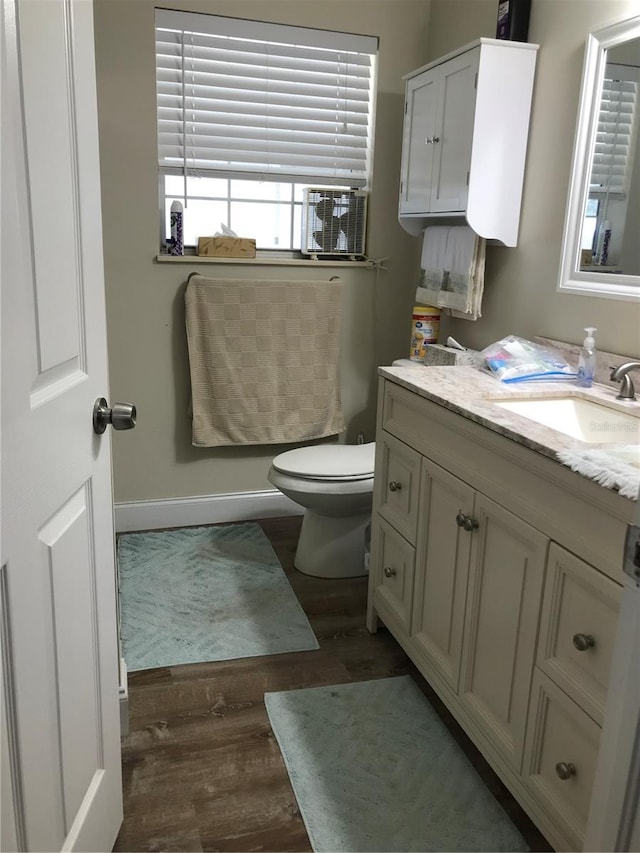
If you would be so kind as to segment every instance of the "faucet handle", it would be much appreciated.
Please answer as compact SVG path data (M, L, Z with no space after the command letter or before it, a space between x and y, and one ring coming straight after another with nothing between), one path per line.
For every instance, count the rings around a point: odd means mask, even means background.
M628 361L614 368L611 374L611 381L621 382L621 387L616 399L628 401L628 400L635 401L635 391L633 383L629 374L633 369L640 369L640 361Z
M635 389L631 378L626 372L622 377L622 382L620 390L616 397L616 399L627 401L628 400L635 400Z

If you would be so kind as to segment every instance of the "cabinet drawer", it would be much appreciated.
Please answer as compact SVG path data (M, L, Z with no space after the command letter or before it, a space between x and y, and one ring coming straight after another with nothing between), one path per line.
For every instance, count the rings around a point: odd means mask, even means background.
M526 785L548 814L557 822L576 850L581 850L588 816L592 787L595 774L601 728L574 702L536 667L533 679L523 774Z
M622 587L553 542L550 551L542 614L540 638L537 658L538 666L577 702L597 723L602 723Z
M384 434L378 441L378 455L375 474L376 502L376 510L401 533L410 543L415 544L417 523L421 455L400 441Z
M413 589L415 554L414 548L392 527L378 515L374 520L372 544L372 569L374 573L374 601L383 616L390 612L406 631L410 631L411 608Z

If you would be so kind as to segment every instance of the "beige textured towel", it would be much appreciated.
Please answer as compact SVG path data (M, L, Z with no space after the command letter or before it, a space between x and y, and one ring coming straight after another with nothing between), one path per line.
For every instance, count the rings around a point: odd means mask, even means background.
M340 281L264 281L218 280L192 275L186 289L185 304L192 393L193 445L203 447L242 444L279 444L320 438L341 432L345 429L339 392L338 367L342 296Z

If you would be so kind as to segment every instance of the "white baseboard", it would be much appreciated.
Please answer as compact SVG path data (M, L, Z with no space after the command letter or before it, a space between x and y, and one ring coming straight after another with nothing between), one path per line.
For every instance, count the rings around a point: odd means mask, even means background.
M270 490L168 499L115 503L114 507L116 532L125 532L249 520L271 517L301 515L304 509L277 490Z

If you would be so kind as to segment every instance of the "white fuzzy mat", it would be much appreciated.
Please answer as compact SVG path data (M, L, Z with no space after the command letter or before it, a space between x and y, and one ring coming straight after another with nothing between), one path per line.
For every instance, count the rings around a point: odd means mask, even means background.
M575 471L597 482L604 487L618 490L622 496L636 500L640 489L640 445L609 445L595 447L577 448L561 451L557 454L560 461Z

